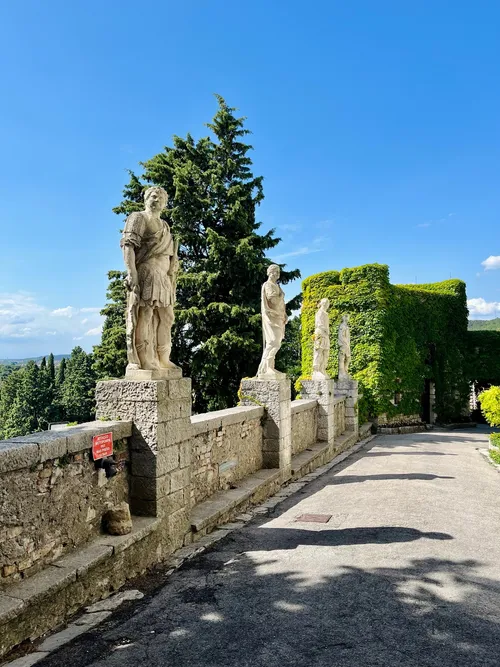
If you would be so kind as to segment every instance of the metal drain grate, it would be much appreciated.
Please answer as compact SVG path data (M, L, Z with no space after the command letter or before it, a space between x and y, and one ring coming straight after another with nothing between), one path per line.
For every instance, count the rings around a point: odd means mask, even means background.
M306 522L323 523L327 523L331 519L332 515L322 514L304 514L299 516L295 520L295 522Z

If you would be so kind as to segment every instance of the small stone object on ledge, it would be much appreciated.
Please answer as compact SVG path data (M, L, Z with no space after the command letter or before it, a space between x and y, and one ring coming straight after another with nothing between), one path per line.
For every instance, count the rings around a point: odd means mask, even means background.
M115 535L126 535L132 531L132 522L129 505L127 502L124 501L106 512L103 517L104 528L108 534Z

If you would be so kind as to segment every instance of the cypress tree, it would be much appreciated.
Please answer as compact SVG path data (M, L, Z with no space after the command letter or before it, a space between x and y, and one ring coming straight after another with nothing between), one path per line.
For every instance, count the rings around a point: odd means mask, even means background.
M235 404L240 379L256 372L262 350L262 339L260 309L260 290L270 262L265 253L280 243L273 230L263 234L258 232L261 223L256 221L256 209L264 197L261 176L255 177L251 170L252 161L248 154L253 147L242 140L250 131L244 127L245 118L238 118L222 97L218 96L218 111L209 127L213 135L196 141L188 134L186 139L174 136L173 145L144 163L142 180L131 172L129 184L124 189L125 200L114 211L127 214L142 207L143 190L149 185L161 185L169 194L169 205L164 214L180 244L179 253L182 269L178 279L176 318L174 329L172 358L193 381L195 393L195 408L198 412L224 408ZM300 275L298 270L281 272L281 282L285 284ZM294 310L298 304L297 299L287 305Z
M105 317L100 345L94 346L94 369L98 378L111 377L119 378L124 375L127 362L125 322L126 294L124 287L125 272L111 271L108 274L109 283L106 295L109 303L101 310L101 315Z
M92 420L95 410L95 406L94 397L96 380L93 368L93 362L92 355L86 353L81 347L77 346L73 350L67 364L64 380L60 388L60 399L65 417L68 421L86 422Z
M47 368L50 380L53 385L55 382L55 366L54 357L53 353L50 353L47 364Z

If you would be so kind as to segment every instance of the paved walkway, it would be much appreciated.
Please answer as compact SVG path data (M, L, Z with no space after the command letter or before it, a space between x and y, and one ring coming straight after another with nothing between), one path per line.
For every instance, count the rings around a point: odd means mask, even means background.
M334 666L359 667L453 667L500 666L500 475L476 450L486 446L486 435L463 431L380 437L339 466L308 485L275 509L272 515L255 521L221 541L218 546L172 576L163 588L110 618L105 624L37 664L41 667L126 667L130 666L221 667ZM299 522L296 517L305 514L332 515L328 523Z

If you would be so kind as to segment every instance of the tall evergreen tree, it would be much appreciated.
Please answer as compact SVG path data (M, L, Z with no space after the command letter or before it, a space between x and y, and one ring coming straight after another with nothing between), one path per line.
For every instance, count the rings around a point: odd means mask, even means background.
M55 382L55 367L54 356L51 352L48 358L47 367L49 377L52 384L56 383Z
M180 243L179 255L182 268L178 281L176 317L172 357L193 380L196 411L220 409L235 404L240 378L256 373L262 348L260 305L260 289L271 261L265 254L280 242L272 230L264 234L258 234L260 225L255 216L256 208L263 199L262 177L255 177L251 170L252 162L248 154L252 147L242 140L250 131L244 127L245 118L237 118L221 96L217 96L218 109L212 123L207 124L214 136L195 141L189 133L185 139L174 136L173 145L144 163L142 180L133 173L124 191L125 199L114 211L124 214L143 208L143 189L151 184L163 186L170 195L168 209L163 213ZM301 275L296 271L282 271L281 280L284 284ZM288 304L290 310L298 307L295 301Z
M108 273L109 285L106 295L109 303L101 310L101 315L105 317L102 335L100 344L94 347L94 368L99 378L110 377L120 378L124 375L127 362L125 322L126 294L124 287L125 272L111 271Z
M60 388L65 380L67 362L65 357L63 357L57 369L55 384L56 388Z
M19 367L14 370L4 379L0 385L0 439L6 439L13 436L12 431L13 424L10 420L10 415L17 397L18 392L21 384L21 378L25 368ZM6 427L9 420L9 428ZM18 434L16 430L16 435Z
M86 353L81 347L77 346L73 350L67 364L67 368L65 373L65 377L60 389L60 399L62 407L64 411L65 418L69 421L83 422L92 420L95 410L94 396L95 388L95 373L93 369L93 362L92 355Z
M5 420L4 427L5 437L14 437L29 434L37 431L42 430L40 423L42 408L41 399L39 389L40 371L38 365L33 361L29 361L25 367L15 374L18 384L16 389L15 396Z

